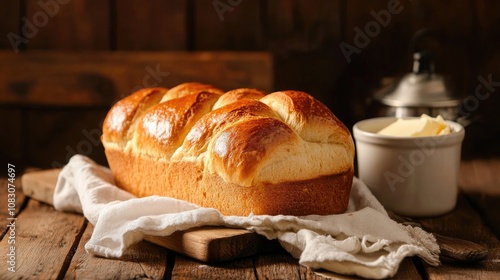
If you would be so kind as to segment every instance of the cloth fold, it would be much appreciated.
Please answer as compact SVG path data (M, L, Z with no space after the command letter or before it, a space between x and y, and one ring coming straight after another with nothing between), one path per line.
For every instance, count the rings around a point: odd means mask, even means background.
M439 265L439 249L434 236L419 228L401 225L390 219L382 206L361 180L354 178L348 209L344 214L323 216L313 215L300 217L279 215L224 216L214 208L203 208L191 203L167 197L154 196L138 198L116 186L110 170L97 164L84 155L74 155L60 173L54 194L54 205L57 210L83 213L88 220L95 226L93 233L85 248L89 253L105 257L120 258L128 247L142 240L145 235L166 236L174 232L201 226L222 226L244 228L265 236L269 239L278 239L281 245L294 257L298 259L300 264L315 270L322 269L336 273L379 279L393 276L397 271L401 262L405 257L417 255L431 265Z

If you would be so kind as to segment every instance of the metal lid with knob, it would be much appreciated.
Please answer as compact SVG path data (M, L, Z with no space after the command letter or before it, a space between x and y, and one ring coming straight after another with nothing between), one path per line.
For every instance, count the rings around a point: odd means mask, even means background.
M434 72L433 56L431 52L425 50L413 54L413 72L405 75L400 81L389 87L384 88L375 94L375 98L383 104L394 107L454 107L459 105L462 101L453 96L453 92L442 75L439 75Z

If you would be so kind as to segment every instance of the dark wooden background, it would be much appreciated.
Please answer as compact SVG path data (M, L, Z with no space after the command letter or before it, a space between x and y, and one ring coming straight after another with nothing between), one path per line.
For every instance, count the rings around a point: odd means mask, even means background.
M121 75L121 70L136 67L143 71L146 64L135 61L145 53L146 60L174 51L196 51L239 52L267 52L272 59L271 64L267 63L249 66L248 73L259 73L260 69L270 79L265 90L294 89L307 91L325 103L349 127L359 120L373 116L368 109L370 97L384 77L399 76L411 70L410 41L414 34L423 27L435 33L421 45L430 48L436 53L436 71L451 77L461 97L473 96L480 76L500 82L500 1L488 0L437 1L433 0L293 0L289 1L241 0L142 0L41 0L46 4L43 8L38 0L0 0L0 48L2 52L0 87L0 156L10 162L23 166L53 167L64 163L71 154L79 150L87 153L99 162L105 163L101 146L97 143L89 150L84 141L91 143L109 106L123 91L117 95L116 91L138 77ZM463 152L464 157L500 155L500 86L485 100L481 100L471 112L472 122L467 128ZM26 82L16 83L16 75L44 76L46 71L50 72L52 60L58 65L72 59L73 63L91 63L84 58L73 61L75 56L97 52L96 68L104 67L121 79L103 82L91 75L81 81L69 74L56 78L46 79L33 86ZM355 46L356 27L365 30L366 25L375 20L373 15L395 4L402 12L392 15L386 27L381 27L360 52L352 55L349 64L339 46L343 42ZM31 35L18 48L17 54L8 34ZM22 69L34 60L48 66L32 73L24 73ZM260 82L235 76L239 86L258 86ZM68 91L51 91L51 83L68 84ZM166 86L172 86L183 79L166 79ZM25 29L31 24L39 26L35 32ZM237 68L233 62L224 62L231 68ZM109 61L114 67L101 66ZM229 85L225 80L216 86Z

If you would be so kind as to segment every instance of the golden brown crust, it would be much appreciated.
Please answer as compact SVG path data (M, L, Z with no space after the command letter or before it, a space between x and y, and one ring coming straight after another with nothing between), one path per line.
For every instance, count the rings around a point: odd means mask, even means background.
M212 159L214 168L222 171L227 174L230 174L229 179L233 182L237 181L246 182L251 185L253 175L262 167L260 163L265 161L280 145L298 145L298 138L291 128L276 118L266 118L256 118L235 124L213 138L213 143L209 149L208 157Z
M216 93L207 92L203 92L185 95L179 98L169 100L152 107L142 118L138 120L139 123L134 143L137 149L145 151L149 154L169 159L174 152L182 143L185 137L195 123L203 116L209 112L220 95Z
M344 212L347 208L353 177L353 169L348 170L343 173L301 181L284 182L277 184L265 183L251 187L244 187L226 182L220 177L214 174L207 174L193 162L176 162L172 164L150 158L127 154L119 150L107 149L106 153L117 184L127 191L139 197L154 195L167 196L191 202L204 207L215 208L225 215L231 215L246 216L250 214L285 215L293 215L298 216L315 214L320 215L326 215Z
M165 94L161 101L162 102L174 99L183 97L187 95L192 94L203 92L208 92L218 94L223 94L223 91L211 85L193 82L185 83L176 86L168 90Z
M135 121L138 118L148 109L154 105L156 105L168 89L157 87L159 88L146 88L139 90L123 99L119 101L111 108L106 117L103 124L103 141L118 142L126 141L131 138L128 134L131 126Z
M258 100L264 97L265 93L261 91L254 89L245 88L241 88L239 89L235 89L227 92L221 96L221 97L214 106L214 110L232 103L236 102L236 101L245 99Z
M224 93L213 86L195 83L186 83L170 89L150 89L137 92L121 101L111 109L104 123L102 139L108 161L118 186L138 196L155 195L171 196L207 207L213 207L228 215L269 214L283 214L298 215L339 213L345 211L352 182L353 170L354 145L349 131L326 106L306 93L298 91L284 91L268 94L252 89L237 89Z
M260 100L269 106L288 124L295 129L302 138L308 141L315 142L353 142L347 140L352 139L349 131L341 121L323 104L305 92L288 90L271 93Z
M206 150L212 137L229 126L234 124L242 120L247 120L253 117L276 117L273 111L267 106L261 102L250 99L241 99L212 111L203 116L191 129L186 137L183 145L177 156L197 156ZM216 102L218 103L225 95L224 95Z

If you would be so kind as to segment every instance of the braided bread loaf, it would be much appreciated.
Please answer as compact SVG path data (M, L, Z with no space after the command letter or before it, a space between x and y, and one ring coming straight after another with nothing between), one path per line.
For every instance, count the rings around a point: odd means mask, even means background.
M271 214L301 215L316 214L331 214L344 212L347 207L353 176L354 145L349 131L327 107L304 92L296 91L279 91L267 95L260 91L252 89L237 89L225 93L213 86L196 83L185 83L168 90L163 88L148 88L140 90L116 103L110 110L104 122L102 140L109 165L118 186L140 197L152 195L168 196L188 201L204 207L214 207L226 215Z

